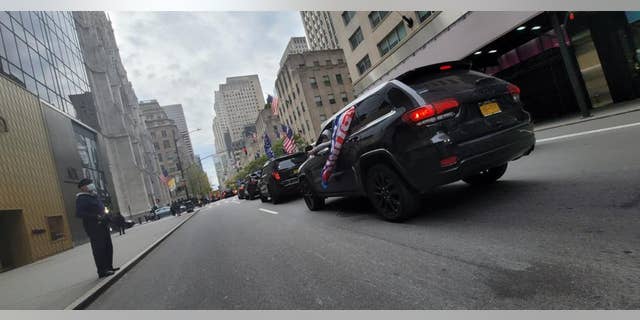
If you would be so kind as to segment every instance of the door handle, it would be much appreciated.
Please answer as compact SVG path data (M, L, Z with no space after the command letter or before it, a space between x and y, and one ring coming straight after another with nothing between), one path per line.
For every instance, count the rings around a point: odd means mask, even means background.
M357 136L353 136L355 137L349 137L351 138L347 139L347 142L352 142L357 143L359 141L359 137Z

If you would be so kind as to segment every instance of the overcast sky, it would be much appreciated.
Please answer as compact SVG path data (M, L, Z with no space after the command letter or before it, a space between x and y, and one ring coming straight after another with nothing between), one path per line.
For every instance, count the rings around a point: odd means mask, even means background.
M122 59L139 100L156 99L161 105L182 104L189 130L203 129L190 135L195 153L203 157L214 153L214 138L212 128L214 92L227 77L258 73L264 95L272 93L281 55L290 37L305 35L299 13L295 11L283 12L109 12ZM201 161L212 183L217 183L212 158Z

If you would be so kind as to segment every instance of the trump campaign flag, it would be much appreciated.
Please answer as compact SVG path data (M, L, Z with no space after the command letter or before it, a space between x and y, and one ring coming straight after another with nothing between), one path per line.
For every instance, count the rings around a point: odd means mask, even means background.
M334 120L333 132L331 142L330 154L322 170L321 179L322 188L326 189L328 185L328 182L332 174L345 139L348 133L349 128L355 112L355 108L353 105Z
M270 140L267 134L268 133L265 133L263 138L264 140L264 146L265 152L269 160L270 159L275 158L272 148Z

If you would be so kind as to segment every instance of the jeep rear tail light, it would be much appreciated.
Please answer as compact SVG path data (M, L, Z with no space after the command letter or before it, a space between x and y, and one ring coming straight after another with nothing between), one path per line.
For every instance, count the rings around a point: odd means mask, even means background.
M508 84L507 87L507 89L509 93L512 97L515 103L520 101L520 88L517 86L512 84Z
M281 179L279 172L275 171L272 174L273 178L278 181Z
M459 102L453 98L449 98L419 107L406 112L402 117L403 121L412 124L421 125L428 122L434 122L438 120L445 119L438 117L450 112L454 109L459 108Z

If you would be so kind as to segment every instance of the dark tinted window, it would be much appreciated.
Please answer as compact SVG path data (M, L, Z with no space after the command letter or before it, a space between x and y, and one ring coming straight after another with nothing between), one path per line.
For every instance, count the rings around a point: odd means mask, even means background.
M464 70L454 70L445 72L429 73L405 80L403 82L415 90L419 94L427 100L429 93L433 93L445 91L460 91L474 89L478 83L488 83L493 77L479 72ZM487 82L480 80L487 79Z
M415 106L415 102L410 96L400 89L393 87L387 93L387 98L392 105L397 108L404 107L410 107Z
M392 106L379 94L376 94L364 100L359 104L356 107L355 117L350 129L350 132L353 132L363 127L376 119L392 110Z
M293 168L302 164L305 160L305 156L304 155L301 155L282 160L278 163L278 170L288 169Z

